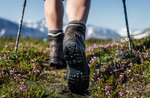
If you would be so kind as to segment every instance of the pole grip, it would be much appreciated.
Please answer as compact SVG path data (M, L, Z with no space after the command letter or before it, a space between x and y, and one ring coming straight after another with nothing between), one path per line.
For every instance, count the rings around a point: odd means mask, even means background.
M26 0L24 0L24 5L23 5L25 8L26 4Z

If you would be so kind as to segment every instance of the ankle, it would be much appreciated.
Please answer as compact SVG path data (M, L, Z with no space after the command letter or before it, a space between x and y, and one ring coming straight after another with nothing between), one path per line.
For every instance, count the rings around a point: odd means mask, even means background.
M83 34L85 38L86 27L85 24L79 21L75 21L77 20L69 22L66 28L65 33L69 33L73 31L75 32L79 32Z
M67 24L70 25L74 25L83 26L86 30L86 25L82 22L80 21L75 20L71 21Z
M63 39L64 35L63 30L61 29L58 29L54 30L49 30L48 33L49 40L58 39L60 40Z
M62 32L60 33L63 33L63 30L61 29L56 29L54 30L50 30L49 29L48 34L50 33L55 34Z

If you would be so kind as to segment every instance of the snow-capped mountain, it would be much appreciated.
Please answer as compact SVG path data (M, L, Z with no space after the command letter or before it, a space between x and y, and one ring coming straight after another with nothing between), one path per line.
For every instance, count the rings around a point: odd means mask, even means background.
M87 30L86 37L87 39L92 38L99 38L103 39L114 38L120 37L120 35L114 30L109 29L100 27L96 27L96 26L89 25L88 27L87 25Z
M91 38L100 38L104 39L111 38L116 38L121 36L115 31L110 29L98 27L92 25L88 25L87 28L86 35L86 39ZM40 20L42 21L34 22L28 21L24 22L24 24L27 28L28 27L40 30L41 32L45 33L49 32L47 30L46 22L45 19ZM64 24L63 28L65 29L66 24Z
M37 22L33 22L30 20L26 20L28 21L23 22L23 25L29 28L37 29L42 32L45 33L47 33L48 32L45 19L43 19Z
M129 31L131 36L135 39L139 39L147 36L150 35L150 28L149 28L142 30L143 29L139 30L131 30ZM117 31L118 33L118 35L119 33L121 37L127 38L127 32L126 28L123 28Z
M19 28L18 23L14 22L4 19L0 18L0 37L16 37L17 36L18 28L18 26ZM22 26L21 37L31 37L38 38L42 39L47 37L48 36L39 30L32 27L27 27L24 25Z
M48 32L45 19L43 19L37 22L33 22L29 20L28 21L24 21L23 24L21 35L21 37L31 37L43 39L44 38L48 38L47 34ZM88 25L87 28L86 35L86 39L93 38L105 39L114 38L127 37L127 33L125 28L118 30L118 31L106 28L99 27L91 25ZM0 37L16 37L17 35L18 28L18 24L19 23L15 22L1 18L0 19ZM148 35L150 35L150 30L148 29L144 30L130 30L131 35L135 36L133 37L137 39L144 37ZM66 25L64 23L64 29Z

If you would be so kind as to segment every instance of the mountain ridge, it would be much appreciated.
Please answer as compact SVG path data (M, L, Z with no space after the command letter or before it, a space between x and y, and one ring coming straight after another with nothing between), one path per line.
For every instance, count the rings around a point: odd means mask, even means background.
M87 25L86 35L86 39L94 38L101 39L113 39L127 37L127 33L125 28L123 28L119 30L114 30L107 28L100 27L92 25ZM21 37L31 37L43 39L46 38L48 39L47 32L48 34L48 30L47 28L45 19L41 19L41 20L36 22L28 21L24 21L23 24L21 33ZM0 18L0 37L16 37L17 35L18 28L19 26L17 22L15 22L2 18ZM146 36L150 34L149 31L147 34L147 32L140 36L140 35L137 34L142 34L140 33L145 31L143 30L130 30L131 34L132 35L138 35L138 37L136 38L140 38ZM63 27L64 30L66 25L66 24L64 24Z

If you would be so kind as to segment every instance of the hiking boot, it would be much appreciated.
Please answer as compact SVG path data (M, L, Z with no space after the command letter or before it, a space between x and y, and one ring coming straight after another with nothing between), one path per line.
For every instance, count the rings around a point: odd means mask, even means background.
M69 24L66 29L65 34L63 45L64 57L66 61L67 65L67 78L68 86L71 91L75 93L83 92L88 89L89 83L89 74L90 72L89 67L86 60L85 51L85 45L84 41L85 37L85 32L86 28L85 25L81 24Z
M65 61L65 59L63 57L63 42L64 34L61 32L57 32L59 33L50 33L48 34L50 43L50 63L49 61L50 66L53 66L57 68L64 68L66 66Z

